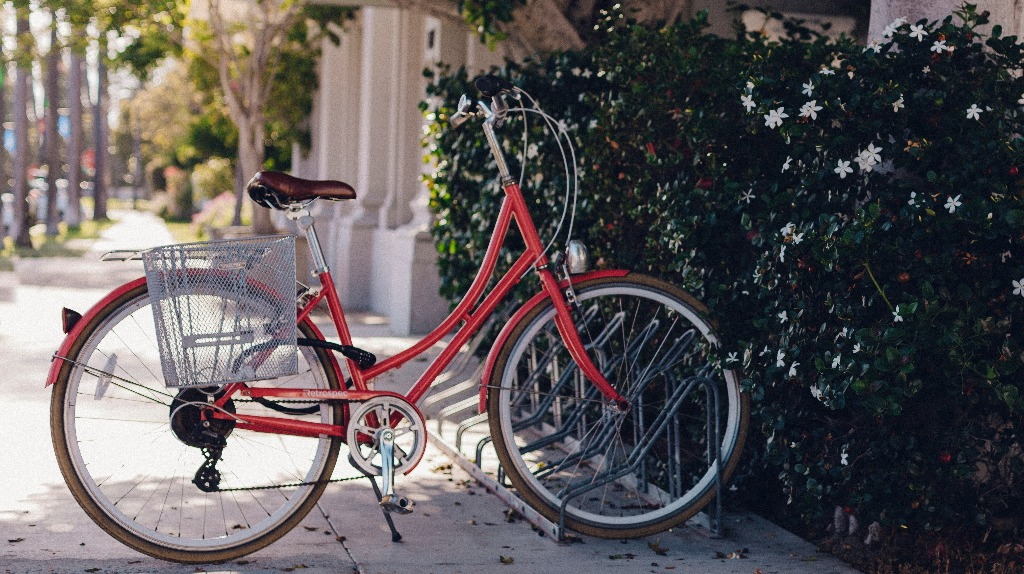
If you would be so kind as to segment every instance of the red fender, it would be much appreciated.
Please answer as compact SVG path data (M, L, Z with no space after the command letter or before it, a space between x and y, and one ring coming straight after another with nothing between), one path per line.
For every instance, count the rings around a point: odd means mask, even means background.
M104 308L114 300L122 296L127 292L146 283L145 277L141 277L117 288L108 294L91 308L77 321L72 329L67 334L61 345L51 359L51 364L45 384L46 388L55 382L59 371L73 343L81 334L87 324Z
M484 370L481 378L479 412L482 413L486 411L487 388L487 382L490 378L498 354L513 330L526 315L548 298L548 294L542 290L526 302L513 314L499 334L487 356ZM603 270L572 276L573 283L580 283L591 280L612 277L617 278L627 276L630 272L626 270ZM559 286L563 288L569 285L567 281L560 281Z

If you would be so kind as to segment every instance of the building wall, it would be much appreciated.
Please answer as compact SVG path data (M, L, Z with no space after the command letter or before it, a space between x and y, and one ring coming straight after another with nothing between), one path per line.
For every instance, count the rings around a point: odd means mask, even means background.
M411 10L373 6L361 8L355 21L343 31L339 47L325 41L320 73L320 88L312 117L313 140L310 152L305 158L296 150L293 173L304 178L342 180L356 187L357 199L349 203L319 203L318 230L345 308L388 315L393 333L399 334L422 333L440 322L447 313L447 303L438 295L439 285L434 245L428 229L432 218L427 206L429 195L420 178L426 168L422 143L424 120L418 105L425 96L426 81L422 70L442 62L457 67L466 64L472 69L483 69L501 60L481 46L463 23L443 22Z

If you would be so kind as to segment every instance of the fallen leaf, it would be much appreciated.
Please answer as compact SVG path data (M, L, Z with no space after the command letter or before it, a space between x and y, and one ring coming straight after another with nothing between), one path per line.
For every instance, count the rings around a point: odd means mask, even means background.
M86 568L84 571L88 573L92 573L101 571L101 568L95 567L91 568Z
M514 559L513 557L505 556L501 555L503 556L499 556L500 562L507 565L512 564L514 563Z
M561 542L568 544L582 544L585 542L582 538L571 533L563 534Z
M626 553L624 554L619 554L609 555L609 559L613 560L630 559L634 559L635 555L631 553Z
M308 566L304 564L297 564L297 565L290 567L282 568L282 571L286 572L290 572L294 571L298 569L304 569L308 568Z
M819 559L817 555L810 555L801 558L801 561L806 562L815 562Z
M318 527L304 526L302 527L308 531L314 531L318 530Z
M514 523L521 519L521 515L517 511L513 509L507 509L504 513L506 523Z
M15 543L24 541L24 538L16 538L14 539L8 539L8 542L11 543Z
M649 542L648 545L650 549L660 556L667 556L667 549L660 546L660 540L652 542Z
M342 543L346 541L348 539L344 536L337 536L336 539L336 541Z
M477 525L477 524L476 520L472 519L468 521L469 526L470 525Z

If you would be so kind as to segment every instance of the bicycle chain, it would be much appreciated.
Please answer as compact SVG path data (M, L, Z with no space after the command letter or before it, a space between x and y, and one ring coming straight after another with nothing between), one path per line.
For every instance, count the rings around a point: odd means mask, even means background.
M225 488L216 487L216 492L229 492L248 491L265 490L306 486L313 485L336 483L358 480L366 477L363 476L355 476L343 478L314 481L297 482L288 484L257 486ZM295 399L283 399L273 401L276 403L288 403L292 404L299 403L306 404L325 403L329 401L317 400ZM231 399L236 402L256 403L256 401L252 399Z

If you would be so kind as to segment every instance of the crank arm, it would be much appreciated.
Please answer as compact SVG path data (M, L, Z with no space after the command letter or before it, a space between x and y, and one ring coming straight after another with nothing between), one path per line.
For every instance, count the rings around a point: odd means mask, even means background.
M396 512L402 514L408 514L413 512L414 503L409 499L396 495L394 491L394 481L395 477L394 466L394 430L385 428L380 434L380 445L382 476L382 486L383 490L380 503L383 509L389 512Z

